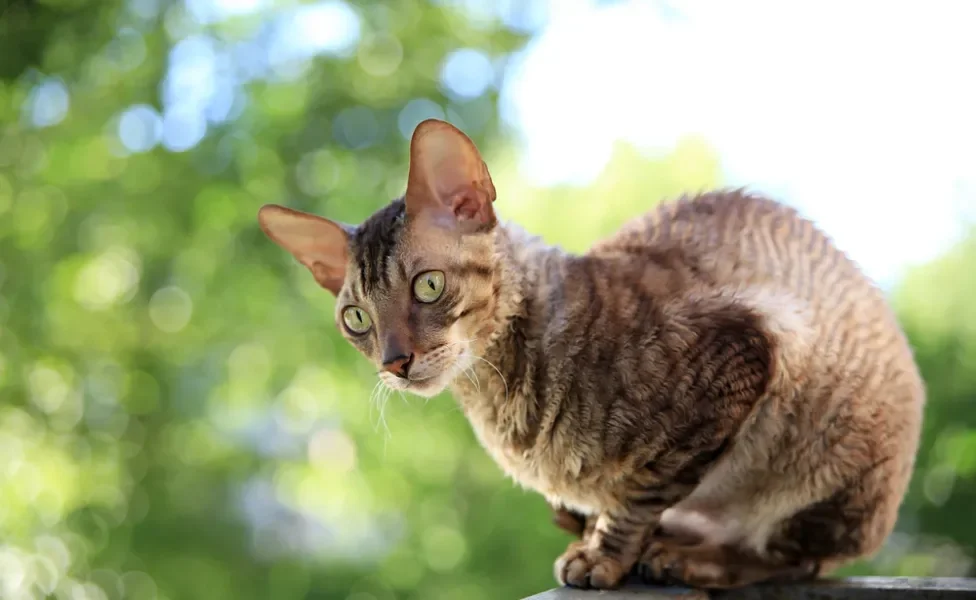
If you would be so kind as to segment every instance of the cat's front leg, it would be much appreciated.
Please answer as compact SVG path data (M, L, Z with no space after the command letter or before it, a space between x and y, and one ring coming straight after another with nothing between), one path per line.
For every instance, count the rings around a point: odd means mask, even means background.
M610 589L618 586L635 565L652 538L659 524L663 511L685 497L693 489L694 483L673 476L686 462L681 462L667 470L662 470L663 465L644 469L633 475L622 488L617 489L617 500L612 503L612 507L596 516L587 517L581 541L573 541L555 564L555 577L561 584L584 588Z
M555 563L555 576L562 585L584 588L611 589L617 587L636 562L642 550L642 542L649 530L656 525L656 519L649 519L649 514L624 509L615 513L605 512L600 514L591 533L581 540L572 542L564 553Z

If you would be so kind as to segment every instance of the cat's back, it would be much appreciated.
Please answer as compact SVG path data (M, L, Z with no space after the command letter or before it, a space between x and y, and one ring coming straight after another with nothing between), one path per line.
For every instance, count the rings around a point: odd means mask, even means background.
M792 208L768 198L738 190L712 192L665 203L625 224L616 234L592 247L589 257L641 262L661 257L685 274L686 287L678 289L678 295L719 294L733 298L768 315L789 316L781 330L783 346L794 347L800 340L794 325L801 322L808 333L803 354L815 353L822 372L851 374L854 364L865 375L876 368L865 366L864 356L871 355L900 373L917 382L917 371L906 340L881 290L815 225Z
M596 244L591 250L590 255L630 254L637 260L647 255L669 255L706 281L718 285L764 285L787 289L797 296L813 301L822 293L814 283L828 274L870 292L875 287L822 231L792 208L762 196L739 190L710 192L663 203L647 213L629 221L614 235Z
M590 251L590 256L625 256L637 261L662 257L688 274L689 283L705 289L747 290L794 298L815 314L816 321L837 327L869 320L886 322L893 333L899 330L882 292L813 222L803 217L793 208L765 197L740 190L710 192L663 203L647 213L628 222L614 235L596 244Z

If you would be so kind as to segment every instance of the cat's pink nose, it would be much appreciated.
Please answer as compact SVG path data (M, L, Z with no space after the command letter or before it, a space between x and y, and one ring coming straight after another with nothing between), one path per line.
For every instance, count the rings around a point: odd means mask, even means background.
M412 353L409 355L399 355L383 363L383 368L384 370L402 378L407 378L409 370L413 360L414 356Z

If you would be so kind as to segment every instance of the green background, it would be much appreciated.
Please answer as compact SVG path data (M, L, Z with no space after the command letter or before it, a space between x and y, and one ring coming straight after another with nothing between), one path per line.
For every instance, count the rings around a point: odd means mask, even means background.
M524 46L529 30L480 10L417 0L341 4L359 17L360 36L348 47L260 70L269 23L302 7L296 2L275 2L250 15L203 24L186 3L161 0L7 0L0 10L0 598L172 599L331 598L354 600L519 598L553 586L551 564L569 539L552 525L542 498L514 487L483 452L450 397L369 402L375 373L333 329L333 299L255 226L257 208L271 201L356 223L403 190L409 130L424 116L445 116L468 132L482 148L496 181L500 214L577 251L664 198L721 184L719 162L706 144L687 138L665 156L646 156L621 145L604 174L587 189L534 189L517 176L514 139L497 117L497 85L469 98L440 84L441 65L457 49L474 49L503 76L507 58ZM976 236L943 257L910 273L890 292L923 367L930 395L918 468L895 535L877 559L847 572L913 575L970 575L976 531L976 301ZM226 59L223 69L253 74L235 81L199 143L127 149L120 139L124 114L155 136L160 122L135 119L161 113L175 47L193 36ZM256 54L229 52L251 42Z

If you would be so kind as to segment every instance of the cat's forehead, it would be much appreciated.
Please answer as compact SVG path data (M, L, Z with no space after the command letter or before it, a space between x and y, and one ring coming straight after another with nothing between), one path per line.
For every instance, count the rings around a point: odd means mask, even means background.
M469 257L457 233L445 228L421 223L412 223L407 218L404 200L399 198L372 215L357 228L350 237L349 256L351 271L348 281L350 285L349 290L356 300L370 299L375 302L382 302L387 296L402 297L400 286L407 282L421 270L432 269L444 270Z
M401 250L401 244L404 238L405 222L405 206L402 199L398 199L376 212L357 228L350 241L351 258L358 276L358 286L363 294L371 295L379 289L389 287L391 283L391 264Z

